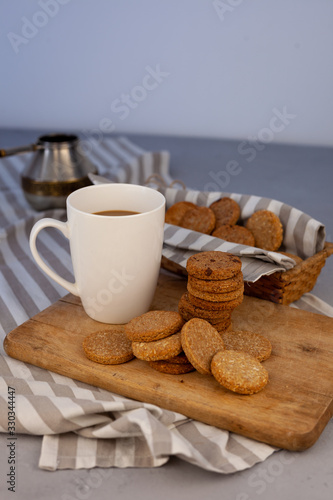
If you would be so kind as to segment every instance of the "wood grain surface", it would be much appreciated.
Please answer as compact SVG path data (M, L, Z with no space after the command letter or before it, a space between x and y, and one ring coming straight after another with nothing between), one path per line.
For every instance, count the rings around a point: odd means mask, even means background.
M263 363L269 373L269 384L260 392L253 395L237 395L221 387L212 376L202 375L195 371L184 375L171 375L160 373L150 368L146 362L136 359L120 365L106 366L88 360L83 353L82 340L89 333L108 327L91 319L83 311L79 298L68 295L21 325L7 335L4 342L5 351L9 356L130 398L154 404L186 415L194 419L282 448L293 450L306 449L315 443L333 413L333 319L255 298L245 296L242 304L234 310L232 317L233 328L251 330L262 334L269 338L273 347L272 356ZM151 309L177 310L179 298L186 289L186 279L162 270Z

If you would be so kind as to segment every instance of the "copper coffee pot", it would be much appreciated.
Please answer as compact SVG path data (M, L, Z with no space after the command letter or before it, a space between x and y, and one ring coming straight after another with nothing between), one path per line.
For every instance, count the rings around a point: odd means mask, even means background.
M64 208L66 205L66 198L73 191L84 186L91 184L88 175L90 173L97 174L97 169L85 155L81 153L79 139L76 135L59 133L40 136L35 144L4 150L0 148L0 157L4 157L12 155L33 152L34 154L30 163L24 168L21 178L21 183L24 194L29 203L37 210L45 210L51 208Z

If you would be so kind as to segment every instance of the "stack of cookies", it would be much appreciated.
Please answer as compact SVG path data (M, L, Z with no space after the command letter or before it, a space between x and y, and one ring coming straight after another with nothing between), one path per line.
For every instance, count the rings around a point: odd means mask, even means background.
M195 254L188 259L186 268L188 275L187 292L183 294L179 302L178 309L180 314L186 322L193 318L199 318L208 321L215 329L221 333L228 329L231 324L231 316L234 309L242 303L243 299L244 285L243 276L241 270L241 261L238 257L226 252L214 251L208 251Z
M146 313L133 319L125 325L125 334L132 344L133 355L137 358L146 361L154 369L161 372L172 374L183 374L194 370L194 368L187 358L183 351L181 340L181 329L184 323L183 319L179 313L175 311L154 310Z

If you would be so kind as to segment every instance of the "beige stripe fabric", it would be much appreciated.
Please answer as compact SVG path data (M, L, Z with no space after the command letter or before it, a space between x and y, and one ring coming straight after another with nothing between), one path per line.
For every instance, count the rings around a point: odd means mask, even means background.
M15 398L15 432L44 436L38 466L48 470L102 467L154 467L164 465L171 456L176 456L197 466L215 472L226 474L245 469L264 460L277 449L187 418L183 415L162 409L154 405L138 402L10 358L5 354L1 341L0 366L0 432L8 433L8 395L10 390ZM1 174L0 179L0 334L2 342L7 333L66 294L67 292L42 273L30 255L28 240L32 225L39 219L47 216L62 220L66 219L66 211L61 209L35 212L26 201L20 187L20 176L27 160L22 156L0 159ZM124 182L145 184L149 177L158 174L168 186L172 181L169 172L169 152L147 152L125 138L110 138L91 149L91 158L98 167L100 175L93 178L94 182ZM188 256L198 249L227 248L229 244L207 237L166 225L164 253L177 262L185 263ZM69 281L73 279L68 242L60 233L43 231L39 239L40 253L49 265ZM323 241L324 228L298 212L294 221L288 225L287 236L289 248L299 248L301 253L307 254L320 247ZM248 258L246 250L239 245L235 250L242 258L244 273L256 275L253 270L267 272L279 266L286 268L292 264L286 259L276 262L276 257L264 252ZM289 220L294 211L276 202L244 195L232 195L241 204L244 217L260 206L269 206ZM186 198L208 205L218 194L162 188L169 203ZM308 294L296 307L311 308L331 315L328 305ZM310 239L303 236L305 227L311 235Z
M165 195L168 208L175 203L181 201L190 201L199 205L208 206L213 202L222 197L227 196L237 201L241 209L241 219L244 223L256 211L260 209L267 209L277 214L280 218L284 228L284 238L282 249L288 252L297 254L303 258L312 256L323 248L326 238L324 225L302 212L288 205L276 200L255 196L221 192L202 192L189 189L180 189L160 186L156 188ZM252 282L258 280L261 276L270 274L277 271L290 269L296 265L293 259L279 253L268 251L258 248L228 242L215 237L165 223L164 237L163 256L185 269L187 260L193 254L202 251L215 250L229 252L239 256L242 261L242 270L245 281ZM109 177L92 175L91 180L96 184L110 182Z
M180 414L162 409L154 405L137 402L85 384L68 386L59 384L63 377L58 376L58 382L50 382L47 372L35 367L35 373L39 375L39 380L34 380L33 374L20 362L3 357L4 372L9 373L14 372L14 376L1 376L1 390L0 403L1 415L5 415L7 387L15 387L16 413L16 432L40 435L44 435L39 464L42 469L53 470L65 468L88 468L97 466L136 467L148 467L159 466L166 462L170 456L176 456L208 470L224 473L234 472L249 467L266 458L275 451L275 448L250 440L245 439L243 444L239 444L234 434L191 420ZM5 423L0 417L1 431L6 432ZM42 380L44 373L46 380Z
M214 250L215 251L229 252L239 256L242 261L242 270L245 281L254 282L263 275L268 275L279 270L284 270L291 269L295 264L293 260L283 255L252 247L231 243L209 235L205 235L190 230L167 224L165 224L165 229L163 255L170 260L180 265L185 269L187 260L192 254L202 251Z
M305 293L301 298L290 305L292 307L297 308L318 314L323 314L330 317L333 317L333 307L331 306L321 299L310 293Z
M304 259L311 256L323 249L326 237L324 225L302 212L288 205L276 200L255 196L221 192L202 192L188 189L158 188L166 197L168 207L176 202L185 200L204 206L208 206L213 202L224 196L232 198L240 205L241 211L240 219L245 223L254 212L260 209L267 209L279 216L284 228L284 237L282 249L288 252L295 253ZM242 245L236 245L208 235L204 235L175 226L166 225L164 243L165 243L164 256L182 266L186 268L186 262L189 256L198 251L211 250L227 251L240 256L243 262L243 273L245 281L255 281L265 274L270 274L278 270L286 270L292 268L295 264L291 259L280 254Z

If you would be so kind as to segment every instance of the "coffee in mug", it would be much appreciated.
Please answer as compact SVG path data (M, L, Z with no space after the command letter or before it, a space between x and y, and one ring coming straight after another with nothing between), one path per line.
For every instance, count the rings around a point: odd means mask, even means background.
M95 212L95 215L108 216L122 216L135 215L139 213L139 212L130 211L124 210L104 210L106 211Z

